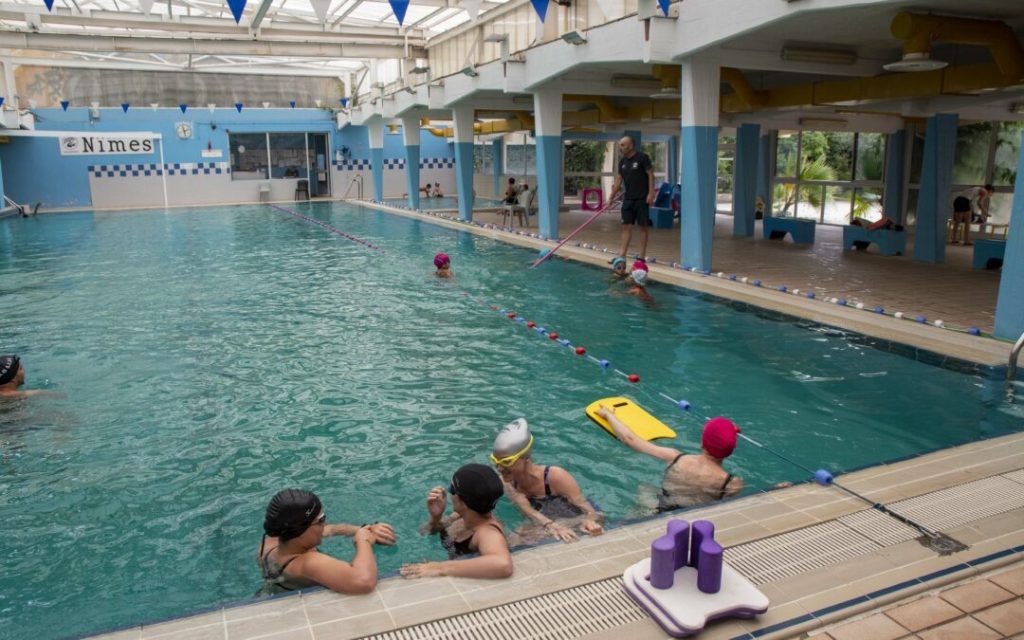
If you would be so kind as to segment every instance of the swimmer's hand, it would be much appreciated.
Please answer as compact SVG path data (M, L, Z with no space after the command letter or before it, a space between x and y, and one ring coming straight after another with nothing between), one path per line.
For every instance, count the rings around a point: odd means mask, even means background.
M375 536L375 544L390 546L396 544L396 536L391 525L384 523L376 523L366 527Z
M441 563L437 562L427 562L423 563L407 564L401 567L400 574L407 579L413 579L427 577L440 577L444 575L442 568Z
M575 542L578 538L572 530L554 521L549 521L543 525L544 529L548 534L565 543Z
M598 536L604 533L602 525L595 521L590 519L587 519L582 522L580 526L581 531L586 534L592 536Z
M793 482L783 481L785 482L780 482L775 484L772 488L774 489L778 489L785 488L793 486Z
M608 406L602 403L599 406L597 413L598 415L606 420L615 415L614 408Z
M440 486L436 486L428 493L426 502L428 511L433 521L439 520L444 513L447 506L447 498L445 489Z

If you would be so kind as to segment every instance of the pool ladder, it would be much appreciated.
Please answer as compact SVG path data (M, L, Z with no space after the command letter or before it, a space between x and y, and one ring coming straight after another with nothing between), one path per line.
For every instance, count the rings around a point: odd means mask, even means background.
M362 201L363 197L363 174L357 174L352 180L349 184L343 196L343 199L348 197L351 190L353 186L357 186L357 199Z

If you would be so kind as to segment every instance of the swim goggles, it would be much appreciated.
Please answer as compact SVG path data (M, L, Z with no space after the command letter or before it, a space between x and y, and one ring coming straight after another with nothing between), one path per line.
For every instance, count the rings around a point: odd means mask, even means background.
M489 456L492 463L504 467L510 467L532 448L534 441L534 437L531 435L527 445L519 451L506 457L498 458L492 453Z

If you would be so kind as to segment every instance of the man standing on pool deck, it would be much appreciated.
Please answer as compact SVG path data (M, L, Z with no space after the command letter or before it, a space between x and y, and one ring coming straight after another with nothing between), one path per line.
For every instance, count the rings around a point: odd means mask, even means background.
M622 242L620 256L625 258L631 240L633 224L639 225L641 235L639 257L645 260L648 239L649 207L653 202L656 195L652 162L648 156L635 148L635 141L629 136L625 136L617 142L622 155L619 164L619 169L608 200L612 201L625 182L624 194L621 212L622 228Z

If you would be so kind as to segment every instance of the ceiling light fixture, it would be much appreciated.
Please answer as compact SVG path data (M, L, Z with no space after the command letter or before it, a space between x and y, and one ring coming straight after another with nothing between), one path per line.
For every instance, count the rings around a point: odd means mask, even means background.
M574 30L561 35L561 39L566 42L573 45L581 45L586 44L587 40L584 36L577 31Z
M473 66L465 66L461 71L461 73L469 77L477 77L479 74Z
M913 52L904 54L901 60L882 65L886 71L905 72L919 72L936 70L944 68L948 66L948 62L931 59L929 53L925 52Z
M858 60L857 52L845 50L819 49L785 46L781 51L780 55L782 60L793 62L817 63L843 65L851 65Z

